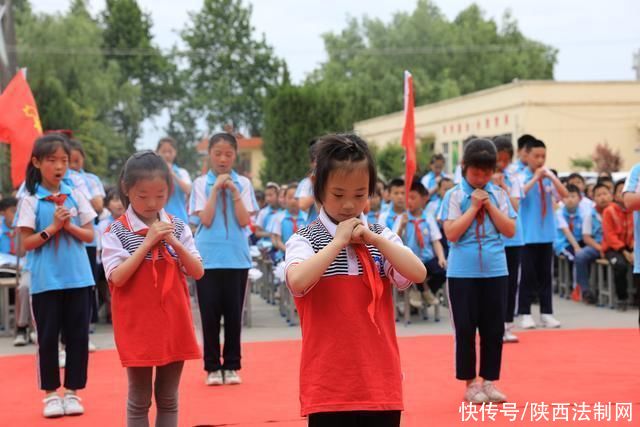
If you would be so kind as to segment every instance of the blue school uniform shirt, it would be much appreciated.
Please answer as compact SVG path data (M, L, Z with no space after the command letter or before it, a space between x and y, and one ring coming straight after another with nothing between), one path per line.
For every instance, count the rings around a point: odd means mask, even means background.
M556 220L553 203L554 199L558 199L557 193L550 178L543 178L543 182L544 194L546 202L546 214L542 218L542 207L539 183L535 184L520 202L519 214L523 230L524 244L551 243L555 242L556 230ZM533 178L534 174L530 168L526 168L522 174L523 182L523 187Z
M202 224L198 226L195 235L195 242L203 260L204 269L248 269L252 265L247 234L244 227L240 226L235 215L233 198L231 192L226 190L226 212L227 224L225 228L222 196L217 198L215 215L211 226L207 227ZM202 211L207 202L217 178L211 169L207 174L195 179L192 191L192 201L193 213ZM250 212L256 212L258 208L250 181L245 177L241 176L233 170L230 175L233 182L238 189L246 209Z
M297 199L304 197L314 197L312 180L308 177L306 177L300 181L296 190L294 197ZM318 217L318 213L314 202L307 213L309 222L314 221Z
M12 242L15 242L15 235L14 229L9 227L6 221L5 217L0 217L0 253L10 254L12 246L16 249Z
M574 212L570 212L566 206L558 209L556 213L558 227L556 233L556 238L554 244L554 249L557 255L561 254L563 250L567 248L570 244L564 233L562 232L562 228L569 228L573 227L572 233L577 242L583 241L583 226L584 216L583 212L580 208L576 208Z
M383 200L381 202L380 212L381 214L387 212L391 209L392 205L392 202L387 202Z
M603 236L602 223L602 216L594 206L583 218L582 230L583 236L586 234L590 235L598 244L602 243Z
M490 218L489 214L485 212L484 227L484 233L478 238L476 234L477 219L474 219L471 225L456 242L450 242L447 272L447 277L460 278L483 278L507 276L508 274L503 236L498 232ZM439 221L455 220L461 217L471 206L471 195L474 189L464 178L461 182L448 191L444 197L439 216ZM509 217L515 219L517 215L510 203L507 193L490 182L483 189L489 193L490 201ZM482 226L478 231L482 233Z
M285 244L294 233L294 228L293 215L287 210L278 215L273 224L273 233L281 236L281 240ZM296 217L297 225L297 231L307 226L309 222L307 213L301 210ZM278 261L284 259L284 251L278 250L274 258Z
M634 240L636 243L636 247L634 250L634 273L640 274L640 250L638 247L640 240L640 211L636 210L633 214L634 220ZM626 181L623 189L623 193L629 192L637 194L640 193L640 164L636 164L632 169Z
M166 204L165 211L171 215L180 218L183 222L188 223L189 221L189 217L187 211L187 194L183 191L174 178L173 187L173 191ZM181 180L185 180L191 182L188 172L174 164L173 163L172 168L174 172Z
M31 295L50 291L80 288L94 285L94 279L84 243L64 231L60 231L44 244L38 248L29 252L28 267L31 272ZM39 233L53 222L55 203L44 199L53 194L38 184L35 195L28 195L22 199L18 212L17 226L33 229L35 233ZM79 191L61 183L60 193L68 196L63 205L71 211L71 221L79 227L93 221L96 215L86 197Z
M451 178L449 175L443 172L437 177L432 170L422 177L421 182L426 189L431 193L437 188L439 180L442 178Z
M368 223L372 224L376 224L377 223L381 213L381 211L372 211L370 210L367 214L367 219Z
M434 219L436 219L442 203L442 199L439 194L435 193L434 195L430 197L429 201L425 209L426 214L430 217Z
M503 172L505 183L509 189L509 198L518 198L521 202L524 197L523 185L518 174L507 169L506 168ZM513 237L509 238L502 236L506 247L516 247L524 245L524 236L523 232L522 219L521 215L517 216L515 225L516 229Z
M420 258L423 263L429 261L435 257L435 254L432 242L440 240L442 236L434 217L428 215L424 210L421 216L416 217L409 212L407 212L409 222L406 224L403 240L406 246L410 248L414 254ZM418 221L418 227L423 237L424 244L423 248L420 248L417 238L415 222L413 221Z
M72 171L71 174L76 175L84 182L84 185L78 185L77 179L69 177L66 182L70 187L75 188L86 187L88 194L87 198L90 200L96 197L105 197L106 193L103 185L99 177L93 174L86 172L82 169L79 171ZM85 246L90 247L98 247L98 233L97 224L94 223L94 240L90 243L85 243Z

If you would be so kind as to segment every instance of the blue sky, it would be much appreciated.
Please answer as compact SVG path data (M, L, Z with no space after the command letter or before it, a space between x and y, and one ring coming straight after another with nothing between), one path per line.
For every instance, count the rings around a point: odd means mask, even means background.
M559 51L555 74L556 80L628 80L636 78L631 64L633 52L640 49L640 27L637 20L640 15L640 0L609 0L605 2L589 0L478 0L477 2L487 15L499 22L505 10L510 9L524 35L556 47ZM294 81L299 82L325 59L321 33L342 30L348 16L359 17L365 15L388 21L395 11L412 11L417 0L253 0L253 23L258 33L263 33L278 55L287 61ZM202 0L137 0L143 9L151 14L154 25L153 31L156 43L163 48L168 48L179 42L178 32L187 20L189 11L197 11L201 6ZM147 123L140 146L153 146L157 140L166 119L160 118L153 123ZM466 0L440 0L436 2L444 13L451 19L473 2ZM69 0L31 0L36 11L50 12L63 11L68 8ZM105 0L89 0L91 11L96 13L103 9Z

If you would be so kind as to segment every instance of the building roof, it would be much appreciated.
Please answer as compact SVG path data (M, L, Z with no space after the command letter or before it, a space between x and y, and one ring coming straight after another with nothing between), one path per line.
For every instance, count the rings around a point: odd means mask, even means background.
M263 141L261 137L251 137L249 138L238 138L238 151L262 149ZM197 152L201 154L206 154L208 149L209 139L203 137L196 147Z

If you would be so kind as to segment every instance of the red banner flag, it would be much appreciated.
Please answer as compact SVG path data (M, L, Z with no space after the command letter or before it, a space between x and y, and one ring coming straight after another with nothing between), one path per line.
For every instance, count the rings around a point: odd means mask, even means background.
M404 108L405 118L404 127L402 135L402 146L405 151L405 177L406 195L407 199L417 167L416 151L415 132L414 107L414 100L412 75L407 71L405 71L404 86Z
M11 144L11 177L14 188L18 187L25 179L26 168L30 160L34 142L42 133L42 128L38 112L33 95L21 70L14 77L0 96L0 142Z

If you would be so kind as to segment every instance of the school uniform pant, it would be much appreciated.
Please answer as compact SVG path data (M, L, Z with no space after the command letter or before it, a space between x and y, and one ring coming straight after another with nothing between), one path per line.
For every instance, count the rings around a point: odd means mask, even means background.
M29 271L25 271L21 273L18 287L16 291L16 327L21 328L29 327L30 321L31 306L30 297L31 275Z
M97 248L94 246L87 246L86 250L90 265L94 281L94 283L98 283L97 254ZM98 295L95 285L92 288L92 297L90 302L91 316L91 323L94 324L98 322Z
M512 323L514 319L515 308L515 304L518 291L520 275L520 269L522 246L512 246L508 247L505 247L505 252L507 261L508 273L508 284L506 288L505 322Z
M446 281L446 270L441 267L438 263L437 257L435 257L430 260L424 263L425 267L427 270L427 277L426 282L430 290L434 294L441 289L443 285Z
M156 409L156 427L176 427L178 423L178 389L184 362L180 361L163 366L155 367L156 374L154 382L153 375L154 367L127 367L128 387L127 412L127 427L149 427L149 422L148 412L151 405L152 395L155 395Z
M552 314L552 277L553 243L537 243L535 244L526 244L523 248L521 262L522 272L520 284L520 289L518 301L518 311L520 315L531 314L531 302L534 295L537 294L540 302L540 312L543 314Z
M628 298L628 277L629 269L633 267L626 259L621 251L617 251L610 249L606 251L605 255L612 266L617 299L621 301L626 301Z
M487 278L448 278L448 288L451 313L455 331L456 355L456 378L462 380L471 380L476 378L476 330L480 336L480 364L479 375L486 380L498 380L500 375L505 316L506 296L506 289L508 285L508 276Z
M308 426L311 427L400 427L401 411L345 411L343 412L326 412L311 414L308 417Z
M206 269L203 277L197 281L197 294L203 332L204 356L204 369L208 372L213 372L221 369L228 370L241 370L241 342L242 312L248 274L248 269ZM224 319L224 347L222 355L223 362L221 363L220 329L222 316Z
M584 293L585 291L589 292L590 288L589 284L590 268L591 264L600 257L600 252L591 246L586 246L577 253L576 252L574 261L575 265L575 274L576 282Z
M90 301L92 293L92 287L81 287L83 288L50 291L31 295L31 299L34 319L38 336L38 362L40 389L48 391L57 390L60 386L60 372L58 364L58 347L59 339L61 332L65 337L66 363L65 370L64 387L71 390L83 389L86 385L87 379L89 322L90 316Z

